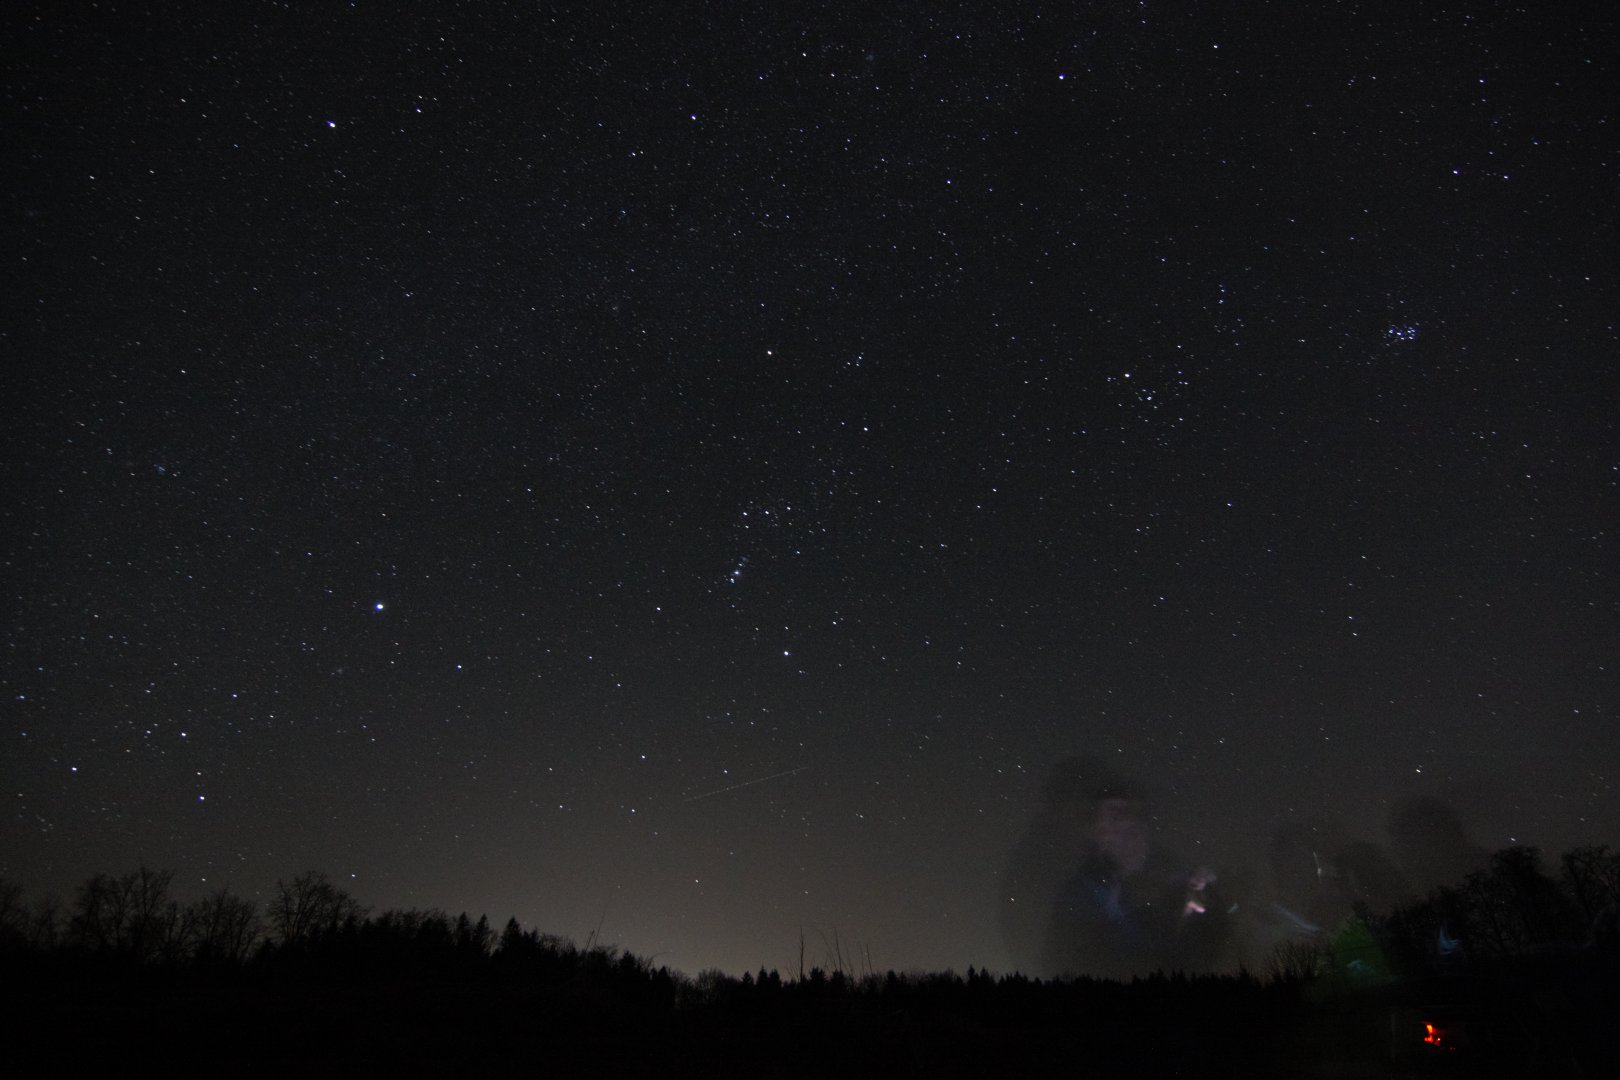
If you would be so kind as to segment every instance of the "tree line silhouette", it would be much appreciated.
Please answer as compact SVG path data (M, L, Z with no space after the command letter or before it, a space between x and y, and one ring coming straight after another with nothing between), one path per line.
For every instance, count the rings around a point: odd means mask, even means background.
M1304 936L1280 943L1268 959L1267 972L1273 978L1297 981L1327 977L1352 980L1411 979L1461 973L1530 956L1583 949L1612 950L1620 946L1620 855L1601 845L1573 849L1561 856L1556 873L1549 873L1536 849L1516 846L1500 850L1458 884L1436 887L1427 896L1380 911L1363 902L1354 905L1354 918L1330 935ZM1362 950L1360 969L1351 970L1349 951Z
M177 1062L199 1063L216 1055L315 1072L381 1065L409 1073L460 1063L575 1067L619 1074L695 1075L747 1067L782 1075L1049 1075L1083 1066L1185 1069L1207 1075L1296 1075L1329 1061L1453 1070L1459 1059L1552 1075L1591 1075L1595 1063L1620 1059L1612 1015L1620 1015L1620 854L1594 846L1567 852L1550 871L1533 848L1506 848L1465 880L1385 912L1363 909L1331 939L1303 938L1279 945L1263 971L1194 976L1166 972L1124 983L1086 978L1044 980L977 970L923 974L855 970L842 950L828 949L825 964L785 976L767 968L737 976L709 969L692 978L592 939L583 946L508 919L498 932L486 917L432 910L370 910L319 871L281 880L263 904L222 889L188 901L175 896L173 872L142 867L123 875L94 874L67 901L28 901L20 884L0 880L0 969L14 1046L115 1056L134 1042L165 1046Z

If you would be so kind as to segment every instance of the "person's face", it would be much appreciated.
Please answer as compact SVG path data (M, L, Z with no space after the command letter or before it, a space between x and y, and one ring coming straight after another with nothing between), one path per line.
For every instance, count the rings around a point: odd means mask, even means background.
M1098 849L1114 863L1124 875L1140 872L1147 864L1149 847L1148 829L1140 807L1131 800L1122 798L1103 799L1098 805L1092 828L1092 839Z

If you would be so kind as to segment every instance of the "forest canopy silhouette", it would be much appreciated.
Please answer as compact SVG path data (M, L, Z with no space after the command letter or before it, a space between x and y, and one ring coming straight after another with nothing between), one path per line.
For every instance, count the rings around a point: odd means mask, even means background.
M1144 1063L1279 1076L1328 1062L1451 1068L1460 1060L1533 1065L1551 1075L1578 1075L1620 1051L1609 1018L1620 1003L1620 854L1592 846L1566 852L1551 870L1530 847L1500 850L1478 871L1415 902L1380 912L1364 906L1331 935L1280 941L1259 971L1200 974L1162 971L1126 982L1086 977L1041 980L1020 974L880 972L828 944L821 962L789 972L683 974L592 939L581 945L509 919L497 929L487 916L431 910L372 910L317 870L280 880L263 904L222 889L189 900L178 897L172 871L147 868L89 877L68 901L28 898L18 882L0 881L0 949L16 1045L75 1055L117 1055L130 1039L157 1040L176 1061L297 1062L318 1071L363 1063L418 1068L449 1061L594 1067L618 1073L685 1073L760 1064L788 1075L818 1075L834 1069L828 1039L840 1044L838 1072L964 1075L1003 1070L1039 1075L1088 1064Z

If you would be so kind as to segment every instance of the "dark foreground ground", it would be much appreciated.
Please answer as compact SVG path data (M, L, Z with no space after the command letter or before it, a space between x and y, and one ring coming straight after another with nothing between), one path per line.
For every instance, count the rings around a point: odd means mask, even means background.
M1460 976L1366 987L1232 978L1154 978L1127 985L1093 982L1047 983L981 974L791 980L705 976L695 982L608 955L549 980L530 971L469 980L448 972L340 970L314 963L270 970L166 971L56 958L12 958L3 966L5 1075L77 1075L86 1066L123 1075L596 1075L657 1077L1308 1076L1609 1076L1620 1059L1620 1006L1615 952L1589 949L1518 960Z

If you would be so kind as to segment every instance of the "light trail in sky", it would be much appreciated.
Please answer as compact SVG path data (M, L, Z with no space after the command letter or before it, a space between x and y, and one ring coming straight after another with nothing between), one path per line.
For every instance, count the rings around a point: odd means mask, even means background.
M802 766L753 779L682 798L681 803L688 803L698 801L767 782L773 780L795 775L805 770L808 766Z

